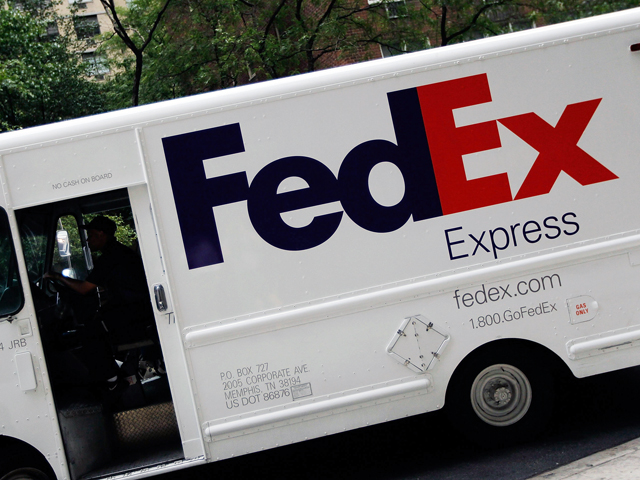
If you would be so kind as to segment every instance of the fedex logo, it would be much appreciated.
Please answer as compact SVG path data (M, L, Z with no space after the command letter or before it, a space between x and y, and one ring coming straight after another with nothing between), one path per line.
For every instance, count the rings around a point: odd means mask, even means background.
M216 207L237 202L245 202L250 220L257 233L269 244L284 250L301 250L313 248L328 240L338 228L344 213L355 223L368 231L382 233L397 230L411 218L413 222L549 193L562 171L584 186L615 179L616 175L576 145L602 99L595 99L568 105L554 127L533 112L456 128L453 113L455 109L492 102L491 94L486 73L388 93L388 101L397 143L379 139L371 140L355 146L342 161L337 176L321 162L310 157L294 156L277 159L260 170L250 184L245 171L206 179L203 161L246 151L240 125L234 124L163 138L163 145L189 268L193 269L224 262L215 215ZM498 122L540 152L516 195L512 195L507 173L467 180L462 155L501 147ZM395 206L383 206L376 202L369 189L369 173L380 162L392 162L403 175L405 187L404 196ZM281 213L329 203L340 201L343 211L316 216L307 226L297 228L289 226L281 218ZM278 186L288 177L300 177L308 184L307 188L278 194Z

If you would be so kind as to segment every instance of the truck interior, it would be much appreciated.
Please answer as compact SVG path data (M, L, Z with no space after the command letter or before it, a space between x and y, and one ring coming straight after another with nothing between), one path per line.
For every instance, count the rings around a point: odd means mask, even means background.
M89 479L115 475L183 459L182 445L155 323L152 316L129 336L115 338L105 331L105 339L120 368L122 383L114 392L92 377L92 352L85 346L87 323L96 320L95 314L103 307L99 294L95 292L82 298L68 287L45 276L50 271L83 281L91 271L97 252L90 252L86 238L86 230L80 228L97 215L107 216L118 225L116 239L136 251L137 235L127 189L114 191L16 210L23 251L47 364L47 368L72 480Z

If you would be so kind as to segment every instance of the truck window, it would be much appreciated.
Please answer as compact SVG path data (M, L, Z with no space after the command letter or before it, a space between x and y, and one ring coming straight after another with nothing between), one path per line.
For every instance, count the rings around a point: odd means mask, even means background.
M17 313L21 309L24 302L23 292L21 287L13 242L7 214L5 210L0 207L0 318Z
M42 215L35 214L20 222L20 229L22 246L28 275L30 283L35 286L39 286L45 271L46 261L47 239L46 218ZM20 216L20 212L16 213Z

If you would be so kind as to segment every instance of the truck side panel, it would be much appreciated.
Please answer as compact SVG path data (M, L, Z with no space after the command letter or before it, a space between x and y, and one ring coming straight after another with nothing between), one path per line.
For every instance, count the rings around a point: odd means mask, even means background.
M212 205L208 185L225 187L237 193L239 199L212 207L223 262L189 270L183 237L196 235L181 231L173 196L160 198L163 221L172 227L167 233L172 269L181 284L190 286L179 294L186 328L233 319L288 306L309 304L354 292L451 273L620 234L633 234L640 225L634 211L637 139L634 133L636 92L625 80L637 76L640 61L628 48L636 34L621 34L533 47L525 52L502 52L469 59L449 68L429 67L427 55L423 72L355 85L339 85L320 93L300 92L296 97L278 101L270 98L251 106L144 129L157 190L173 192L160 139L178 139L188 146L191 133L239 124L245 151L204 160L182 159L205 168L192 176L208 180L183 186L193 205ZM467 135L462 127L488 124L499 131L500 147L458 156L472 182L507 173L512 200L419 220L418 204L406 208L413 215L391 231L377 232L354 223L338 193L310 208L299 208L281 213L284 227L273 222L273 229L292 236L312 237L302 227L342 212L339 225L325 230L326 239L313 248L279 247L262 238L254 226L260 222L260 209L250 218L246 192L234 184L230 174L245 175L250 186L258 175L284 175L282 158L307 157L325 166L337 178L348 154L371 140L397 144L387 94L420 86L447 83L457 92L456 79L473 79L469 88L491 94L490 101L452 110L458 130L450 135ZM507 118L519 120L525 127L557 134L557 146L586 155L584 170L603 168L612 175L595 174L594 184L575 172L544 170L544 159L530 143L537 143L522 132L523 139L505 126ZM395 205L403 198L403 178L391 147L388 160L381 156L371 170L369 182L372 197L382 206ZM526 198L516 197L528 173L539 170L534 179L541 185L537 194ZM283 181L278 192L298 190L304 183L301 171ZM340 188L362 190L345 176ZM201 305L214 292L226 301ZM311 188L319 194L331 187L329 181ZM429 190L421 184L413 184L415 197ZM454 189L461 197L470 186L460 182ZM383 215L386 210L378 205L369 215ZM563 134L565 121L571 125L571 132ZM471 199L482 205L481 192ZM553 151L556 146L543 144L540 148ZM594 61L593 51L606 50ZM368 222L357 210L360 224ZM268 204L276 195L261 199ZM428 152L423 152L423 162L428 162Z
M72 139L62 139L15 150L3 157L3 162L14 208L18 208L129 186L145 182L144 169L140 158L138 141L135 130L115 131L86 135ZM39 149L34 156L33 148Z
M519 338L545 345L581 377L636 364L640 358L634 348L640 323L637 313L639 222L636 214L638 165L634 160L640 144L636 134L638 93L628 81L640 73L640 58L628 49L639 37L635 27L551 40L511 49L498 44L479 55L465 56L461 46L459 60L439 64L437 55L425 54L423 68L396 72L277 98L264 98L202 116L144 129L154 188L174 195L158 196L164 243L172 254L167 263L174 280L173 298L177 320L183 332L203 429L213 459L272 446L442 407L448 382L459 362L475 348L501 338ZM409 343L413 324L423 329Z

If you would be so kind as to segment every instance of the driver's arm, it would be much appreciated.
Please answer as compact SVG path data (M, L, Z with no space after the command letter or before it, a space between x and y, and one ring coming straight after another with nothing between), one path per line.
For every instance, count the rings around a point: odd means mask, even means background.
M66 277L58 273L46 273L43 278L51 278L62 283L63 284L81 295L85 295L94 291L99 287L92 283L85 280L79 280Z

